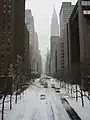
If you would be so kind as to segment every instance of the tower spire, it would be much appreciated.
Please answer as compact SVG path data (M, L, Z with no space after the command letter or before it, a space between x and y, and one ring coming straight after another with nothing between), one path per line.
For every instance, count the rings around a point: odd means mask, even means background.
M53 12L51 22L51 36L59 36L59 31L58 18L56 12L55 6L54 5Z
M57 16L55 7L54 5L53 12L52 19L55 19L53 18L57 19Z

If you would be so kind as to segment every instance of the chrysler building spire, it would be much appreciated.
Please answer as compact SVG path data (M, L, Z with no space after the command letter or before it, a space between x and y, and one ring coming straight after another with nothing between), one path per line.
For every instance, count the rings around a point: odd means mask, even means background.
M58 18L56 13L55 6L53 12L53 13L51 21L51 36L59 36L59 31Z

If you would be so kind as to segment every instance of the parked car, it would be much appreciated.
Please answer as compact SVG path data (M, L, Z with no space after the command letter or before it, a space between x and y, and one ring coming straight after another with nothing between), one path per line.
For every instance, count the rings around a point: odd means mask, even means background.
M47 97L43 94L41 94L40 97L41 100L45 100L46 98Z
M42 79L41 84L42 85L44 85L44 81Z
M48 88L48 83L46 82L44 82L44 88Z
M54 88L55 88L55 84L51 84L51 87Z
M60 88L55 88L55 92L60 93Z

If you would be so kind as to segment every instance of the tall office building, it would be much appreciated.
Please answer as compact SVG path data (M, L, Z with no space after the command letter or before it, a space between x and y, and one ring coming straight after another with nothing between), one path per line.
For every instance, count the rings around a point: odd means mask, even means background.
M38 46L39 48L38 43L38 35L36 31L35 34L35 42L34 46L35 58L35 71L39 72L38 71L39 65L38 67L39 57L38 59L39 56L39 52L38 54L39 50Z
M29 48L30 50L29 45L29 30L28 32L27 27L25 27L25 37L24 50L24 71L27 72L28 72L28 69L29 71L31 66L30 65L30 57Z
M52 17L51 22L51 38L50 39L51 51L52 52L55 44L57 40L57 38L59 35L59 28L58 19L55 8L54 8ZM52 54L53 53L51 53L51 54Z
M30 38L29 43L32 44L34 47L35 41L35 32L34 23L34 19L32 15L32 13L30 9L29 9L25 11L25 21L27 28L29 32L29 40Z
M72 11L74 7L75 6L70 3L72 2L63 2L61 7L59 15L60 23L60 36L62 37L63 36L63 32L65 24L67 23Z
M59 15L60 23L60 58L61 68L59 69L64 70L65 66L65 59L66 61L65 55L67 55L66 52L68 51L65 51L66 47L67 42L66 44L65 40L66 34L64 30L65 28L66 23L67 23L72 11L74 7L75 6L70 3L72 2L63 2L61 8Z
M29 32L29 46L31 49L30 48L31 52L30 50L31 56L30 54L31 58L30 57L31 61L30 59L31 65L31 69L35 71L35 32L34 23L34 19L32 15L32 13L30 9L29 9L25 11L25 21L27 28Z
M24 22L25 16L25 0L0 0L0 76L4 75L8 75L8 69L13 62L17 60L17 55L21 56L22 58L23 60L24 58L24 41L25 35L24 37L25 27L25 20Z
M51 36L59 36L59 30L58 19L55 8L54 9L51 21Z
M13 29L13 25L14 19L13 21L14 16L13 12L14 13L13 7L14 5L14 1L10 2L12 1L6 1L8 0L4 1L6 0L1 0L0 3L0 76L8 74L8 68L11 63L12 63L13 58L12 54L13 56L13 43L14 43L13 39L14 41L13 37L14 39L13 33L14 33Z
M40 55L38 41L38 35L36 31L35 33L34 21L34 17L32 15L31 9L30 11L29 9L25 11L25 21L27 28L29 32L29 43L30 51L30 55L31 69L36 72L37 72L41 71L39 70L41 65L39 64L41 64L40 60L41 62L40 58L41 56Z
M15 43L14 41L15 45L14 43L15 50L15 54L18 55L22 57L23 60L24 58L24 48L25 34L25 0L15 0L14 7L14 35Z
M31 24L32 13L30 9L28 10L26 10L25 13L25 22L27 26L28 31L30 31L31 27L30 28Z
M51 35L50 42L51 52L50 50L51 54L51 60L50 58L51 61L50 66L51 64L51 68L50 72L51 70L51 75L54 76L55 76L55 75L57 71L57 66L56 62L57 64L56 57L58 55L55 55L56 47L56 45L59 39L59 29L58 18L54 7L52 18L51 21Z

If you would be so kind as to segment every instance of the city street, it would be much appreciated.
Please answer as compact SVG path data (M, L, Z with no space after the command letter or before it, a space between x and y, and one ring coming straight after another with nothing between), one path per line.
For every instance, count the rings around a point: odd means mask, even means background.
M42 88L44 87L40 85L38 81L37 80L34 84L36 83L36 86L32 85L26 90L24 95L22 99L22 100L19 101L8 114L5 115L5 120L13 120L11 119L16 120L70 120L70 119L67 114L61 102L60 95L59 93L56 93L54 89L50 87L50 83L48 88ZM45 99L41 99L40 96L41 95L45 95Z
M0 120L90 120L90 113L89 115L90 107L90 0L54 0L0 0Z

